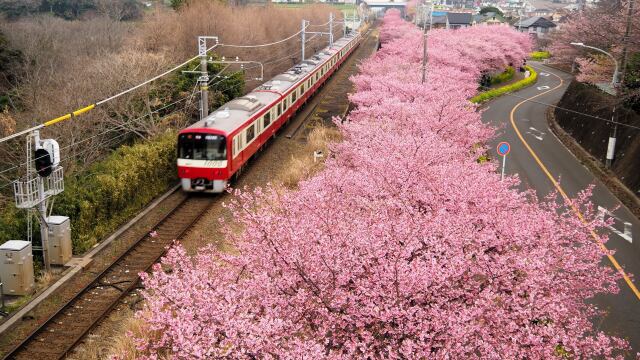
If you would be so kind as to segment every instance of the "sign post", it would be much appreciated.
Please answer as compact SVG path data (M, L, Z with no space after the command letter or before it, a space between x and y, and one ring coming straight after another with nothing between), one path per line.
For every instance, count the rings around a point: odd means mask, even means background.
M501 180L502 181L504 180L506 161L506 156L510 151L510 144L507 142L500 142L497 147L497 153L503 157L502 165Z

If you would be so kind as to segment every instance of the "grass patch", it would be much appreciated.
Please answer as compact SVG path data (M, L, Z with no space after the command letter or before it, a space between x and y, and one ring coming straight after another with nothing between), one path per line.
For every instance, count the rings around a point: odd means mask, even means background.
M329 154L329 144L340 141L342 136L338 129L332 127L318 126L310 132L307 139L307 143L303 152L307 156L299 157L292 156L289 164L282 176L282 182L285 187L292 188L296 188L299 182L304 179L308 178L324 167L324 163ZM320 151L324 154L318 161L314 161L313 155L314 151Z
M10 314L14 312L30 301L32 299L33 295L26 295L17 299L16 301L6 305L3 310L8 313Z
M529 66L525 66L525 69L529 71L531 75L529 77L514 83L498 88L482 92L470 99L471 102L476 104L484 102L505 94L513 92L521 89L536 83L537 79L537 74L535 70Z
M549 59L551 56L550 52L546 51L537 51L530 53L529 57L530 59L539 61L542 60Z

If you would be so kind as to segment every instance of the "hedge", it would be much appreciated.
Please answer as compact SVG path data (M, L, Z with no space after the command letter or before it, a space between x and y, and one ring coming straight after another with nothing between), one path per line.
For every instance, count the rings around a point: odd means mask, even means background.
M551 56L550 52L546 51L537 51L533 52L529 55L530 59L535 60L544 60L550 58Z
M512 67L507 67L507 69L503 72L495 76L491 76L491 85L495 85L506 82L512 79L515 74L515 69Z
M55 198L53 213L70 217L72 232L73 252L77 254L85 252L137 213L147 204L176 182L176 131L168 131L156 137L130 145L121 146L103 160L95 163L86 170L65 178L65 191ZM0 215L0 239L25 239L26 224L24 211L20 211L12 204L7 204ZM34 238L39 240L39 230L34 228Z
M504 94L513 92L534 84L537 80L537 74L534 69L529 66L525 66L525 69L529 71L531 75L529 77L514 83L498 88L482 92L470 99L471 103L481 103L487 101Z

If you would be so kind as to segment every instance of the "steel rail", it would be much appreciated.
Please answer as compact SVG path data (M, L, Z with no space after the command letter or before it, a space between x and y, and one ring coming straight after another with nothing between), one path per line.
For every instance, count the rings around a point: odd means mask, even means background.
M149 239L153 237L146 233L132 243L121 255L97 275L90 283L85 286L45 321L28 335L23 341L12 349L3 359L13 359L25 352L34 341L38 343L36 338L49 326L53 324L55 319L62 316L77 302L94 289L101 286L109 286L109 284L102 284L102 280L119 266L123 265L129 256ZM57 359L63 358L82 341L88 333L92 330L106 317L110 314L114 307L138 285L140 279L137 273L135 277L125 289L118 289L120 293L104 310L100 311L85 329L65 345L63 350L56 354ZM154 225L151 229L156 229L167 223L172 216L179 216L179 211L195 199L210 200L204 206L203 211L199 211L196 216L189 220L187 225L180 230L175 239L183 237L212 205L215 198L208 199L188 196L174 207L158 221ZM156 256L149 260L149 264L143 268L146 272L166 254L166 244L162 244L164 249ZM52 355L48 353L46 358L50 359Z

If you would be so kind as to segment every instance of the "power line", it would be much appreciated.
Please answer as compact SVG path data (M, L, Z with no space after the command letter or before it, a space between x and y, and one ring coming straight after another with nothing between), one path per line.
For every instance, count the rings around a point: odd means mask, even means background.
M150 115L157 113L169 107L179 103L186 100L190 100L195 92L194 90L189 97L185 97L174 102L157 109L155 109L138 117L128 121L127 123L132 123ZM117 131L117 128L110 128L86 138L68 145L60 148L60 150L63 150L71 148L95 138L104 135L108 133ZM23 162L12 167L0 171L0 175L9 171L17 169L28 164L28 162ZM44 155L40 157L43 158L50 155ZM132 133L130 131L123 133L126 134ZM174 111L168 114L173 114L175 110ZM197 84L194 88L197 88ZM40 159L37 158L33 160ZM119 127L122 128L122 126Z
M4 142L33 131L41 129L47 126L50 126L62 121L68 120L81 115L92 110L96 107L133 91L175 71L195 60L199 58L199 55L197 55L164 72L128 89L120 92L107 98L64 115L50 120L44 123L21 131L4 137L0 139L0 143ZM208 52L219 46L222 46L236 48L250 48L265 47L279 44L287 41L295 37L304 31L305 31L309 24L302 29L294 34L284 39L271 43L252 45L237 45L229 44L225 45L217 43L205 50Z
M78 145L100 136L104 135L110 132L115 132L119 128L125 130L124 133L110 139L106 143L100 144L103 146L107 143L111 142L112 140L131 133L131 131L127 131L123 126L127 124L122 124L114 128L108 129L99 133L69 145L60 148L61 151ZM127 122L128 124L133 123L141 119L159 112L180 102L187 100L187 103L183 109L184 111L195 94L197 87L197 83L188 98L186 97L144 114ZM171 72L185 65L189 62L197 58L197 56L180 65L146 82L110 98L98 103L102 104L108 101L135 89ZM221 75L229 66L228 64L212 78L208 85L214 86L229 78L226 76L213 84L210 83ZM262 64L271 64L290 59L294 55L301 53L301 49L291 54L290 54L285 57L268 61ZM24 162L0 171L0 175L19 168L28 164L27 162ZM246 85L243 83L237 83L224 89L215 89L221 93L232 89L240 85ZM314 40L318 35L316 34L305 41L305 44ZM302 32L302 30L288 38L275 43L278 43L285 41ZM73 157L76 157L80 154L87 152L89 150L86 150L77 154ZM268 46L274 44L267 44L255 45L258 46ZM249 70L257 67L255 66L243 70ZM329 22L321 25L313 25L316 26L323 26L328 24ZM9 185L1 186L0 190L4 188ZM59 161L62 162L69 159L67 158ZM20 133L28 133L26 130ZM177 111L174 111L169 114L175 113ZM4 139L0 139L1 143ZM209 48L211 49L216 46Z
M188 100L186 105L180 110L184 111L188 105L190 99L192 98L193 92L190 96L189 96L167 105L162 108L154 110L130 121L133 122L157 112L168 107L176 104L182 101ZM107 140L101 144L101 148L107 148L113 145L116 140L132 133L130 131L126 131ZM91 147L61 159L60 163L66 162L70 160L78 158L81 155L95 149L96 148ZM84 139L81 141L62 148L61 149L66 149L73 146L76 146L81 143L116 130L112 129L109 129L100 133ZM3 170L0 174L1 174L10 170L18 168L27 164L26 162L14 166L13 168ZM1 190L9 186L14 182L10 182L0 187ZM167 116L177 112L180 109L177 109L166 115Z
M197 83L190 95L157 109L155 109L136 118L130 120L126 123L133 123L141 119L161 111L169 107L186 100L187 104L181 109L184 111L195 94L197 87ZM60 150L64 150L73 147L90 140L108 133L117 131L117 129L111 128L69 145L60 148ZM28 162L23 162L1 171L0 170L0 175L9 171L17 169L28 164ZM234 88L240 85L244 85L244 83L237 83L222 89L216 89L216 91L225 92ZM131 133L131 131L126 131L106 141L106 143L111 142L114 138L118 138ZM85 153L93 148L77 153L71 157L76 157L80 154ZM179 110L175 110L165 116L171 115ZM62 162L69 159L67 158L59 160ZM218 83L219 83L227 79L221 79ZM211 85L213 86L217 85L217 83ZM122 129L123 125L118 127ZM4 185L0 190L4 188ZM104 144L102 144L103 148Z
M275 42L263 44L249 45L243 45L223 44L219 44L220 47L242 48L254 48L271 46L279 44L287 41L295 37L303 32L305 29L311 25L306 25L303 30L301 30L294 34L284 39Z
M541 105L555 108L564 111L577 114L597 120L630 128L637 130L640 130L640 126L622 123L614 120L600 117L575 110L570 109L552 104L543 102L538 100L532 100L526 97L521 96L513 93L505 93L504 95L516 98ZM491 88L485 86L481 86L481 88L488 89L490 90Z

